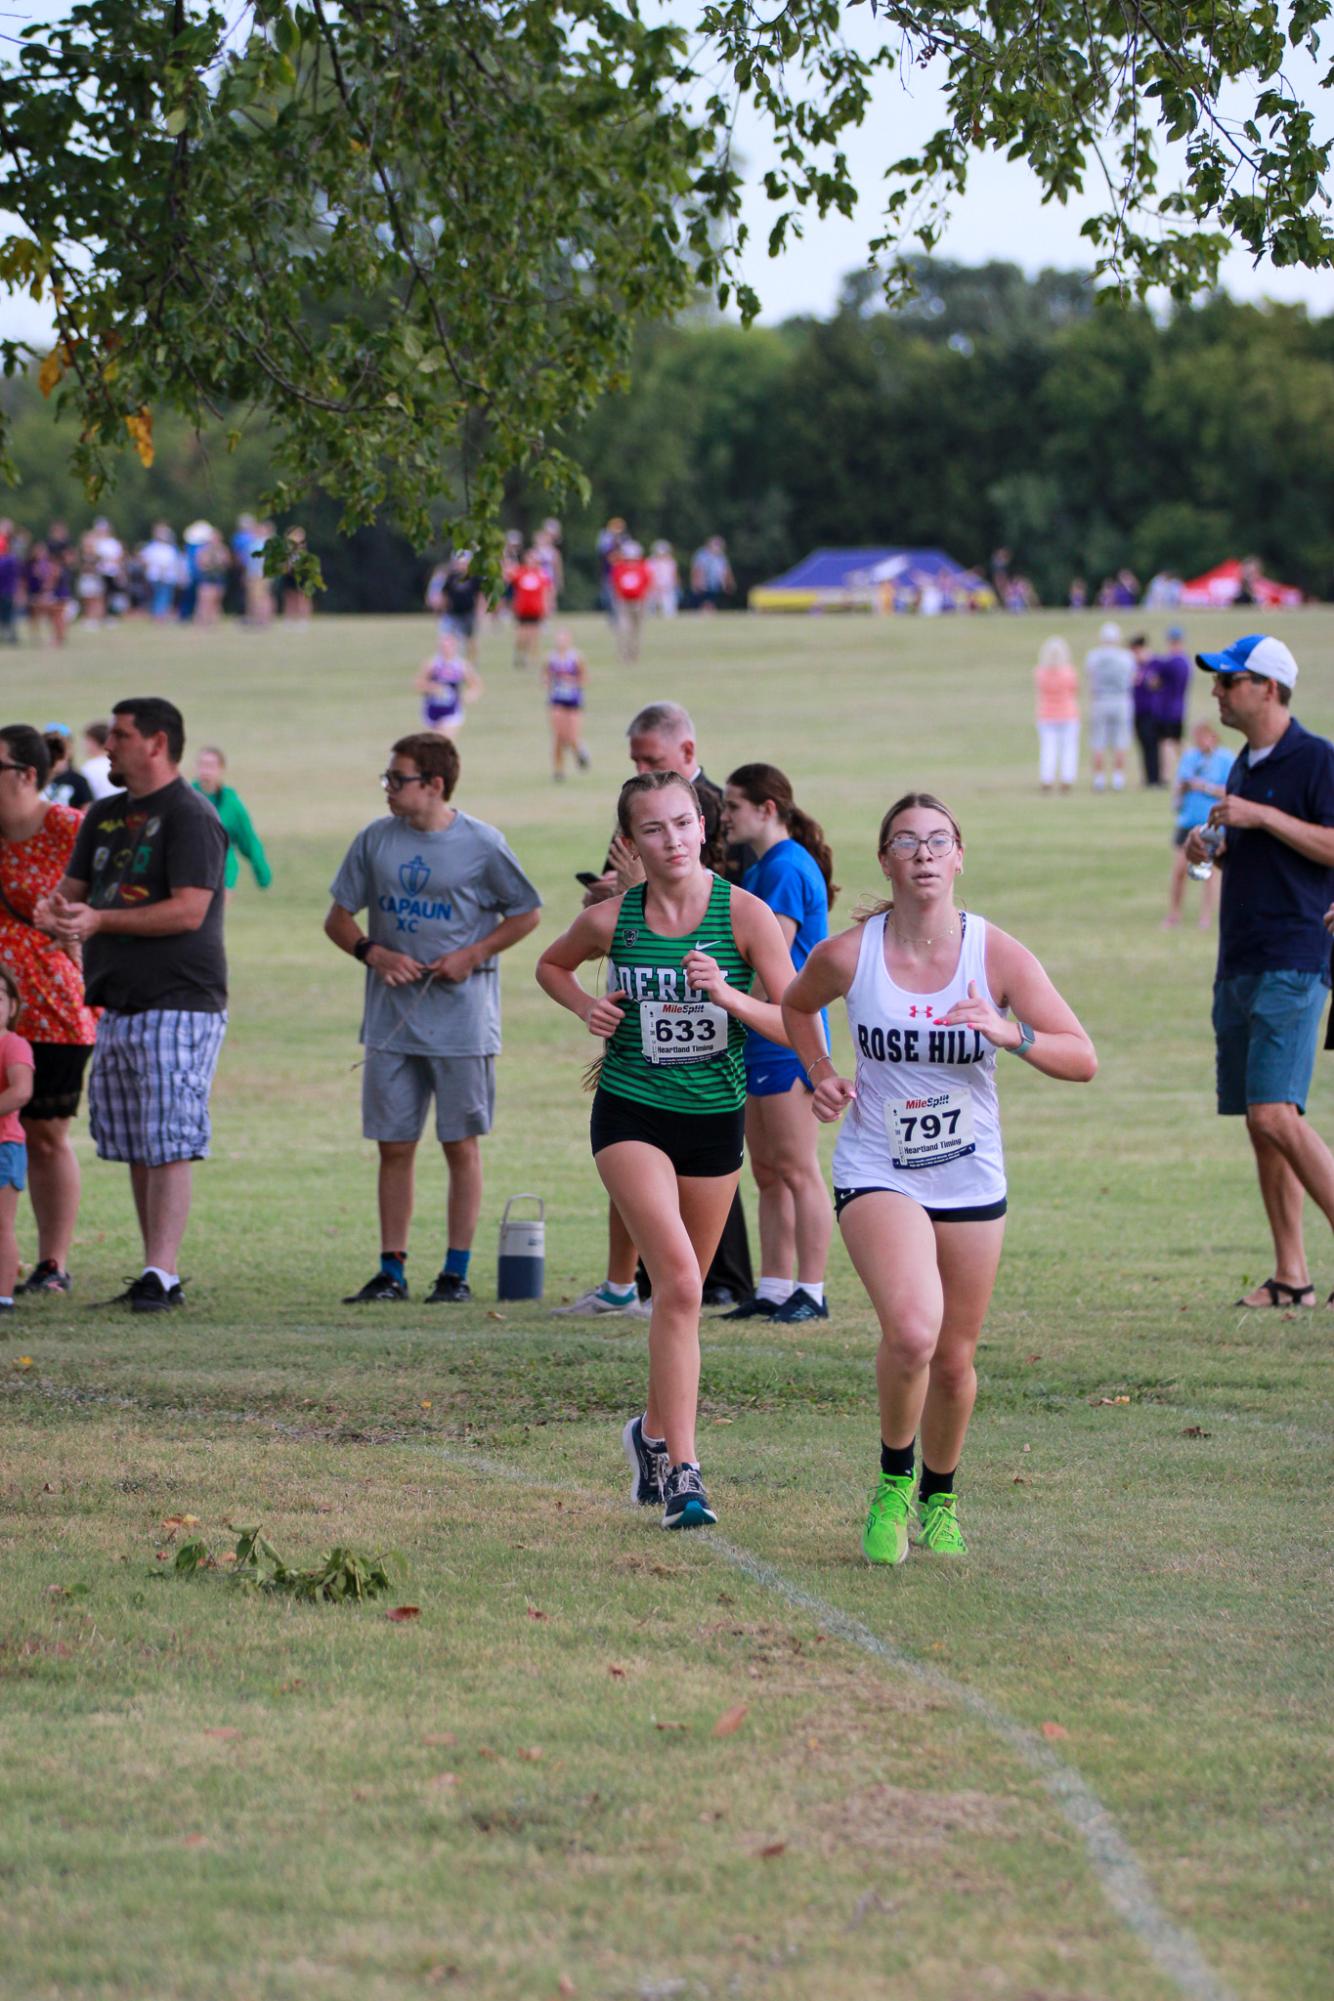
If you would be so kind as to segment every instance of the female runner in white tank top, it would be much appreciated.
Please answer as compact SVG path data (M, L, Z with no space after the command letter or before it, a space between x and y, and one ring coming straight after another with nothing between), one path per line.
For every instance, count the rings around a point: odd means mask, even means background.
M1052 1078L1088 1082L1098 1067L1091 1041L1032 953L1006 934L954 906L954 883L963 866L963 840L951 812L929 794L911 792L892 806L881 825L877 854L893 899L852 929L816 946L783 998L784 1020L814 1089L814 1115L826 1124L847 1115L833 1158L836 1209L848 1251L881 1322L877 1368L882 1442L881 1469L863 1533L863 1552L872 1563L898 1564L908 1555L917 1431L922 1445L919 1546L944 1555L964 1552L956 1511L955 1478L976 1393L974 1355L998 1268L1004 1230L1006 1187L995 1079L997 1052L1008 1051ZM856 1055L856 1078L839 1076L824 1048L818 1012L843 996Z

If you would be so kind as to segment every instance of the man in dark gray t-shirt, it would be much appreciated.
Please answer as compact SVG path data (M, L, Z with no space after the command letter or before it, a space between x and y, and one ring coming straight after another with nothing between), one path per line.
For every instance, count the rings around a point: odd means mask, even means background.
M143 1244L144 1270L115 1301L137 1311L162 1311L184 1303L177 1263L192 1198L192 1164L210 1151L209 1094L226 1027L227 978L223 942L223 887L227 840L215 810L179 776L185 730L179 710L166 699L147 697L117 703L107 741L112 781L124 788L93 804L82 823L62 885L34 909L35 921L67 946L82 946L87 1000L102 1008L88 1092L90 1129L100 1158L128 1162Z
M450 805L460 768L457 748L445 737L424 731L396 742L382 780L391 810L355 837L335 878L325 930L333 942L366 966L363 1018L363 1133L379 1145L380 1271L345 1302L406 1300L405 1258L414 1191L415 1155L431 1100L448 1170L448 1243L445 1261L427 1298L430 1304L470 1299L467 1271L483 1191L479 1136L490 1131L494 1110L494 1062L500 1049L499 954L537 927L540 899L498 830ZM369 913L364 935L356 919L362 909Z

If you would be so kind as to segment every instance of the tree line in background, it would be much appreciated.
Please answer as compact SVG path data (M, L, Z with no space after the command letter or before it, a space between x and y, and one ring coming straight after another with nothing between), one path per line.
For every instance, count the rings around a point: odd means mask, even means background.
M922 260L916 297L888 312L870 275L849 278L834 316L744 330L704 312L638 335L629 391L603 401L567 443L590 482L586 503L563 510L568 605L582 608L596 601L595 534L609 515L622 515L640 542L666 537L685 556L710 533L726 536L741 595L820 544L936 544L973 566L1004 545L1045 602L1064 603L1072 577L1098 582L1125 564L1144 577L1164 568L1189 576L1231 556L1258 555L1268 572L1321 597L1334 597L1334 457L1334 318L1310 318L1301 308L1241 305L1222 295L1156 319L1145 307L1097 301L1085 274L1046 271L1032 281L1006 263L975 268ZM143 536L159 515L177 527L205 513L226 533L271 481L270 438L257 422L228 450L225 425L204 436L164 417L152 466L124 463L116 491L101 503L127 540ZM328 610L403 610L420 603L431 552L417 552L387 524L339 537L337 504L316 492L296 513L325 569ZM30 377L4 387L20 484L0 508L39 532L54 514L78 530L93 513L70 470L69 444ZM545 495L511 482L505 523L530 528L551 511Z

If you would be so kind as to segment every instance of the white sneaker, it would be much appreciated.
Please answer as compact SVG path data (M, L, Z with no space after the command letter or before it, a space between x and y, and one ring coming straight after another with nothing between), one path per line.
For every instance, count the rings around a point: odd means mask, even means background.
M550 1309L554 1315L570 1317L600 1317L610 1315L634 1315L640 1311L640 1305L637 1296L623 1303L607 1297L603 1289L599 1286L588 1290L569 1304Z

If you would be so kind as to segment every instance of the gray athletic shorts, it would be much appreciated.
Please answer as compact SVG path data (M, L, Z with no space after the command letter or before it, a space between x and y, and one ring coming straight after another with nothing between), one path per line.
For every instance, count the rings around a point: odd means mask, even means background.
M1133 711L1129 701L1094 700L1091 706L1089 720L1089 746L1093 751L1126 751L1131 744Z
M444 1144L491 1131L495 1102L495 1059L491 1056L435 1057L367 1049L365 1056L362 1100L363 1136L379 1142L417 1142L423 1134L429 1101L434 1095L437 1138Z

